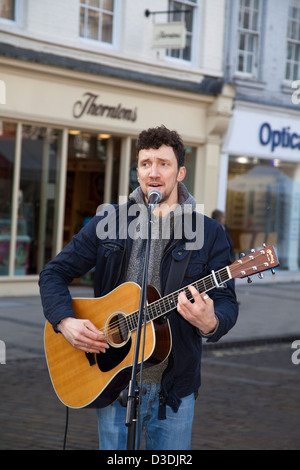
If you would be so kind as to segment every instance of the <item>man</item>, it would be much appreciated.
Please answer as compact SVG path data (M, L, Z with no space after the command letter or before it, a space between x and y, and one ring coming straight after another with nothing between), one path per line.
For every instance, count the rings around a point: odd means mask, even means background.
M137 149L137 169L139 186L130 196L125 206L128 216L125 221L119 216L118 229L113 237L107 239L96 234L102 215L96 215L58 256L45 267L40 276L41 296L45 315L56 331L61 332L73 346L85 352L104 353L109 346L103 333L88 320L77 320L73 311L68 285L73 279L81 276L95 266L95 297L103 296L125 281L141 283L145 253L145 238L128 235L133 220L132 211L133 204L147 205L147 197L151 189L158 189L162 195L161 202L154 210L149 260L148 284L154 285L162 296L188 285L211 272L230 264L230 251L224 232L218 223L207 217L200 217L201 223L197 225L196 203L183 184L186 171L184 164L185 150L181 139L177 133L162 126L144 131L140 134ZM195 398L200 384L201 347L203 336L209 341L218 341L236 322L238 311L233 285L230 280L224 288L211 290L203 299L193 285L189 287L190 296L183 292L178 295L178 307L171 312L169 319L172 336L172 349L167 359L143 372L143 393L140 411L140 422L145 428L146 448L154 450L186 450L190 448ZM97 410L100 449L126 449L127 431L125 424L126 409L116 400L113 404ZM203 243L188 244L187 234L193 233L195 226L198 231L196 238L202 237ZM137 220L141 230L146 225L145 212L141 210ZM167 224L170 228L168 238L162 235ZM116 206L117 214L124 213L124 206ZM189 212L192 217L184 217L186 207L192 208ZM125 223L128 237L120 236L124 231Z
M224 231L231 250L231 256L232 262L234 259L234 246L232 238L229 229L226 224L226 216L224 212L220 210L216 209L211 213L211 218L217 220L221 225Z

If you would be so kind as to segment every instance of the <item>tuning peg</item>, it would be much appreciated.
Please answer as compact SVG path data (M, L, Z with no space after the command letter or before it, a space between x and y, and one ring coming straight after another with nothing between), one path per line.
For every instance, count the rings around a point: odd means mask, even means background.
M264 243L261 245L265 248L267 246L266 243Z
M260 272L258 275L259 279L263 279L264 276L263 273Z
M272 275L275 275L275 270L273 268L271 269Z
M252 283L252 280L249 276L247 279L248 284Z
M244 252L240 253L240 256L241 258L246 256Z
M251 253L254 253L255 251L255 249L253 247L251 250Z

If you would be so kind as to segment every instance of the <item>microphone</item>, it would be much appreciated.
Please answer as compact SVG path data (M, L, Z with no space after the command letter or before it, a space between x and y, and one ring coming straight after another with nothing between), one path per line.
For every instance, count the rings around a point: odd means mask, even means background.
M160 191L155 189L153 189L149 191L147 196L148 202L148 206L150 206L150 205L154 207L155 206L159 203L162 197L162 195Z

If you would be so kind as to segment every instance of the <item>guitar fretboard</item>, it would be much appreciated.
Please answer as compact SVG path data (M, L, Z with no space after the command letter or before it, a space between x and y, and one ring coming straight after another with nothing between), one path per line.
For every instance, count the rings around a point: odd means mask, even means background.
M181 292L185 292L189 300L192 300L192 295L187 286L174 292L147 305L147 316L146 321L148 322L154 320L159 317L165 315L176 308L178 300L178 297ZM192 284L197 290L201 294L221 285L231 279L230 272L226 266L218 271L199 280ZM126 316L126 323L129 331L133 331L137 328L139 312L136 311Z

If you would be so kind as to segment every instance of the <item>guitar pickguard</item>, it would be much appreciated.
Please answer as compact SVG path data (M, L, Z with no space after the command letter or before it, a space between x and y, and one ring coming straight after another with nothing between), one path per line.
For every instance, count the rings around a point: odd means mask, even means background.
M112 346L106 350L105 354L96 354L96 358L97 364L99 368L102 372L106 372L111 370L115 367L120 364L130 351L132 342L130 337L129 339L123 346L116 348Z

